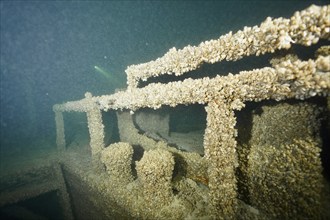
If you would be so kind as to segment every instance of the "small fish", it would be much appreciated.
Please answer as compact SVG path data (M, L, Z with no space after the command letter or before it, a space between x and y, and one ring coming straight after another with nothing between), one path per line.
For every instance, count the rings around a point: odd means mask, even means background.
M100 73L105 77L110 80L112 84L117 85L115 86L121 85L121 83L119 79L113 74L110 73L98 66L94 66L94 69L98 72Z

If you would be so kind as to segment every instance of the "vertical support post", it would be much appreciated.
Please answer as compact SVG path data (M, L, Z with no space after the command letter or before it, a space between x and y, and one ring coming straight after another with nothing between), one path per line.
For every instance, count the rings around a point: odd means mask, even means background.
M236 132L235 128L236 120L233 111L228 104L224 102L220 105L217 101L212 101L206 106L207 118L207 126L205 131L204 140L205 156L209 163L208 173L209 177L210 201L211 208L214 219L235 219L237 207L237 187L235 173L235 169L238 165L236 150L236 139L235 141Z
M63 113L59 111L54 111L55 113L56 132L56 141L57 147L60 152L65 150L66 145L65 138L65 133L64 124Z
M91 153L93 157L97 155L101 152L104 147L104 126L102 120L102 115L101 111L95 103L93 102L91 93L86 93L85 96L90 101L89 105L90 103L92 106L91 110L90 110L86 112L87 116L88 125L90 137L90 141Z

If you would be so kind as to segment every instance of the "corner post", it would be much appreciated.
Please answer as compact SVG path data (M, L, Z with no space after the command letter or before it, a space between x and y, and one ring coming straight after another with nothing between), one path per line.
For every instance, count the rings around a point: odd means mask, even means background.
M55 114L56 132L56 141L57 147L59 152L65 151L66 146L65 135L64 121L63 117L63 113L60 111L54 110Z
M210 207L212 211L212 214L215 219L235 219L238 204L237 197L237 182L235 174L235 169L238 165L236 150L236 139L235 141L236 132L235 128L236 120L233 111L228 103L224 102L219 104L218 101L212 101L206 106L207 118L207 126L205 131L204 140L205 156L209 163L208 173L209 177L210 199Z
M92 94L90 93L86 93L85 95L86 99L88 99L89 103L92 107L91 109L86 112L87 116L88 125L90 137L90 144L92 157L94 157L100 153L103 149L105 144L104 143L104 126L102 120L102 115L101 111L97 105L92 99Z

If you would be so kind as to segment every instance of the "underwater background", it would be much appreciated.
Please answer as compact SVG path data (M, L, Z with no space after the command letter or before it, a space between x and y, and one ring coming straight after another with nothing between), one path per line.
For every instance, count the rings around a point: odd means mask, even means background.
M177 1L13 1L0 0L0 174L6 172L10 169L15 170L27 155L27 152L33 152L47 160L47 155L56 150L56 132L53 105L69 101L82 99L87 91L95 96L114 93L117 89L126 89L126 77L125 70L129 65L147 62L162 56L172 47L180 49L188 45L197 45L201 42L212 39L217 39L228 32L242 30L244 26L258 25L268 17L276 18L281 17L290 18L295 11L303 10L312 4L325 5L330 1ZM202 105L187 107L182 105L175 108L166 107L162 109L171 115L170 130L184 133L193 130L204 130L206 125L206 113ZM188 73L184 76L178 77L174 80L192 77L214 76L218 74L237 73L242 70L247 70L269 66L269 57L267 54L259 57L251 56L235 62L223 62L211 65L206 64L192 74ZM89 137L85 113L65 113L66 140L68 145L80 138L87 142ZM49 219L61 219L60 209L55 191L38 197L32 201L21 201L19 205L37 211L42 210ZM103 118L106 130L110 130L117 125L115 121L116 114L113 111ZM315 46L308 55L302 47L296 46L297 53L304 58L313 58ZM17 212L17 208L9 206L0 210L0 218L4 217L5 212ZM323 157L323 166L329 166L329 147ZM173 80L174 76L163 76L149 81L156 80L162 82ZM118 134L110 134L113 140L108 143L118 141ZM202 133L196 136L198 140L202 146ZM318 45L327 44L323 39ZM329 168L326 174L329 178Z

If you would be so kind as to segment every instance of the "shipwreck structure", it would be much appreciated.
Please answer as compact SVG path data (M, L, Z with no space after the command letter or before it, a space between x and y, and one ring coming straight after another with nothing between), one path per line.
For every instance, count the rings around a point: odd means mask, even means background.
M54 105L57 136L57 146L60 153L63 174L71 195L72 213L65 215L81 219L104 219L115 217L122 219L286 219L314 218L321 219L329 214L325 208L329 201L327 192L329 185L323 174L320 154L323 144L322 129L329 129L330 93L330 49L328 45L317 48L315 58L303 60L289 48L300 44L307 50L321 41L326 42L330 41L330 7L312 5L307 9L297 12L290 18L268 18L258 26L246 27L235 33L231 32L215 40L203 42L197 46L187 46L181 49L172 48L162 57L150 62L131 66L126 69L128 89L109 95L95 96L87 92L82 100ZM162 108L175 108L180 105L198 105L205 108L205 129L202 135L201 146L183 147L171 134L169 126L170 114ZM180 80L175 79L195 70L205 63L211 64L223 61L236 61L249 56L258 56L273 53L268 67L217 75L213 77L187 78ZM80 154L67 147L65 136L64 112L86 112L90 138L88 154ZM117 125L120 141L108 145L105 140L106 133L102 114L108 111L116 112L117 121L111 122ZM165 75L171 75L174 80L164 83L152 82ZM257 108L250 106L258 102ZM85 205L94 209L85 209Z

